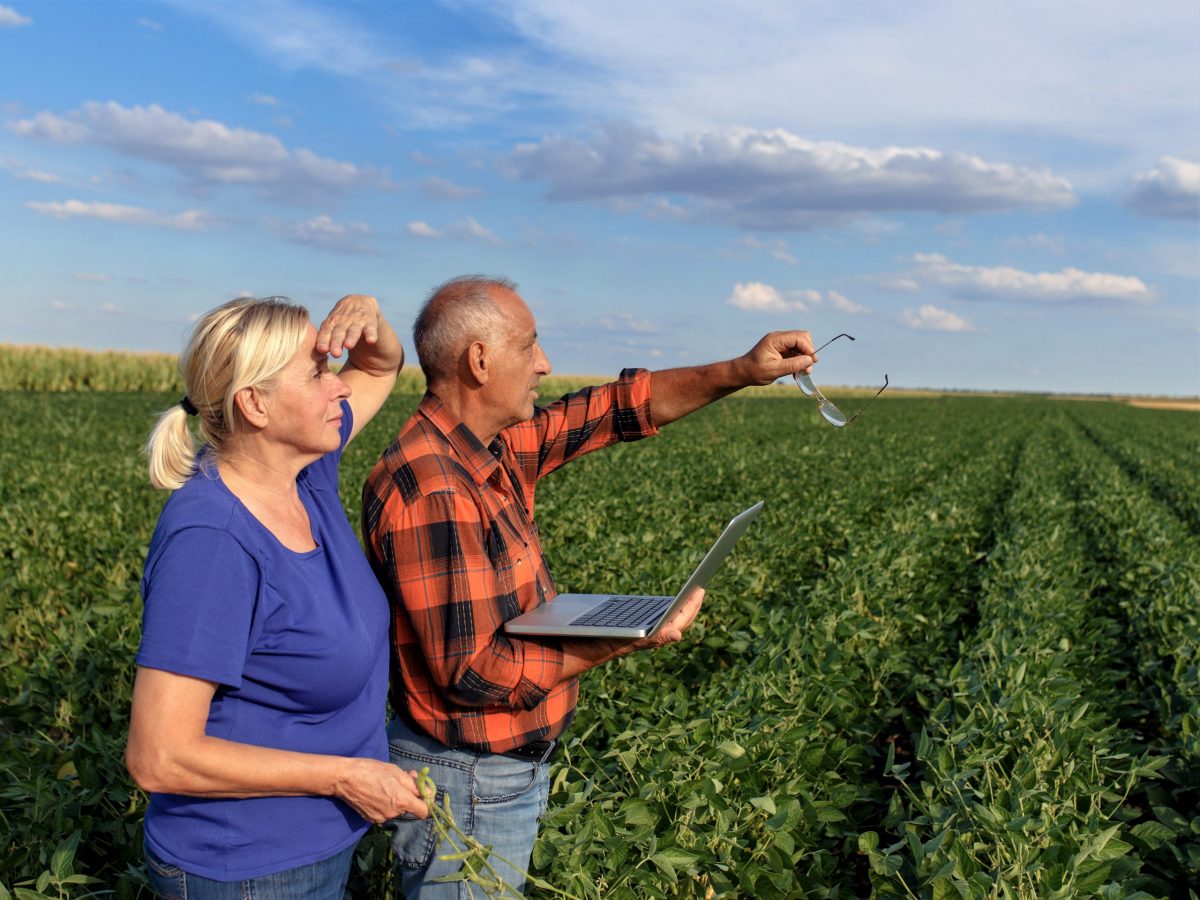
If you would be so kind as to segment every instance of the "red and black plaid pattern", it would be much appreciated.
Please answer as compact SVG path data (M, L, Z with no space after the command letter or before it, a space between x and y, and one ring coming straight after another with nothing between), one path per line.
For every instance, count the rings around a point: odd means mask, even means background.
M562 680L563 659L558 639L508 636L502 623L556 596L533 517L536 482L560 466L593 450L656 434L650 411L650 376L647 370L624 370L617 382L572 393L536 411L532 419L504 430L488 448L429 393L368 476L363 495L363 531L369 559L392 601L395 655L392 668L391 701L413 723L449 747L501 753L535 740L559 738L571 721L577 701L577 679Z

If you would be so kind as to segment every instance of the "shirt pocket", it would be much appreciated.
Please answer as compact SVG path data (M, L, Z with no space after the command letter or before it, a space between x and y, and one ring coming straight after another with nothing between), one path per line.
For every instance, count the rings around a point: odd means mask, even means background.
M537 574L539 554L536 543L529 540L508 522L503 515L495 519L488 538L488 551L502 599L497 600L504 622L540 604L542 593L539 589Z

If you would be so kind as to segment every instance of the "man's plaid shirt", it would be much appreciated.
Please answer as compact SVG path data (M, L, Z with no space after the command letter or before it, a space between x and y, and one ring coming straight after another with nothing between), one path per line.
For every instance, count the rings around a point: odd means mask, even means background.
M572 393L536 411L532 419L504 430L488 448L429 392L367 478L363 495L363 531L369 559L392 602L395 652L390 697L394 708L448 747L501 753L533 741L558 738L569 725L577 703L577 679L562 680L563 659L559 639L508 636L502 623L557 596L533 517L536 482L560 466L594 450L658 433L650 414L650 372L625 369L617 382Z

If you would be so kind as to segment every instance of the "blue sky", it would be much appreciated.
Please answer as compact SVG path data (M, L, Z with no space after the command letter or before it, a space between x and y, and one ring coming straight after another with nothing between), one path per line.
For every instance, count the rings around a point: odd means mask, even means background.
M0 243L4 272L0 342L178 351L194 316L239 293L292 295L319 316L344 292L375 293L403 335L428 290L447 277L472 272L508 275L521 285L557 373L609 373L629 364L663 368L740 354L768 329L805 326L818 338L855 334L824 352L818 382L912 387L1186 395L1200 394L1200 7L1194 2L854 2L831 0L520 2L0 2Z

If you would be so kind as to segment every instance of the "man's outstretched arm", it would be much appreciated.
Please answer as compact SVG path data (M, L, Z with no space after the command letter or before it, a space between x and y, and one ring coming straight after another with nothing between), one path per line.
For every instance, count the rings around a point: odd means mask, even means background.
M725 361L704 365L651 372L651 416L656 427L666 425L712 402L747 386L771 384L779 378L799 372L808 373L817 361L810 333L804 330L770 332L744 355Z

